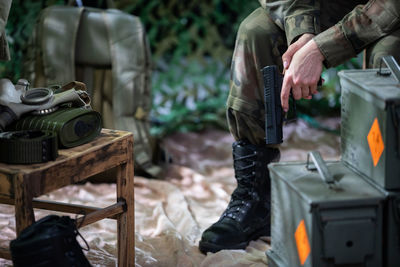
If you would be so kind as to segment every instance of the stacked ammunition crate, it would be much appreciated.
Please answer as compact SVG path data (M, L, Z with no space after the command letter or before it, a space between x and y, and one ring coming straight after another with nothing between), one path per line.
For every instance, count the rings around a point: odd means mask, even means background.
M385 57L386 64L391 69L350 70L339 73L341 79L342 95L341 129L342 151L341 161L333 162L324 162L315 151L309 155L313 160L306 163L277 163L269 165L272 191L271 248L267 253L269 266L289 267L296 266L321 267L330 266L382 266L387 267L400 266L400 69L392 57Z

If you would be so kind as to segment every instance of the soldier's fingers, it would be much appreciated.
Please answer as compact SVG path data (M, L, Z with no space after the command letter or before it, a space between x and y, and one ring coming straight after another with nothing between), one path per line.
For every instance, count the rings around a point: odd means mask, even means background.
M309 87L305 85L306 86L302 86L301 89L302 97L305 98L306 98L310 96L310 89Z
M313 94L317 94L318 93L317 89L317 85L311 85L310 88L310 93Z
M295 84L292 88L292 93L295 100L297 100L301 99L302 95L302 90L300 86L296 85Z
M299 49L297 43L293 43L293 44L289 46L287 50L282 56L282 61L285 69L287 69L289 67L291 60L293 56L297 51Z
M288 106L290 91L291 87L291 83L289 81L288 76L285 75L282 86L281 93L281 104L284 111L287 112L289 109L289 104Z

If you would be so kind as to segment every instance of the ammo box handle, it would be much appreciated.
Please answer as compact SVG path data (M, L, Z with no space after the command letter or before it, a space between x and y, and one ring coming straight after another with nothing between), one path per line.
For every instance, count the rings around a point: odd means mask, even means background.
M328 169L327 166L321 156L320 152L316 151L312 151L308 153L307 158L307 163L306 167L308 170L317 169L323 181L329 185L333 184L336 182L335 181ZM310 167L310 157L315 167L315 168Z
M389 55L388 56L384 56L381 58L380 65L378 73L378 75L384 75L382 76L390 75L392 72L393 74L393 75L399 84L400 82L400 68L393 56ZM390 70L390 73L388 73L382 72L382 60Z

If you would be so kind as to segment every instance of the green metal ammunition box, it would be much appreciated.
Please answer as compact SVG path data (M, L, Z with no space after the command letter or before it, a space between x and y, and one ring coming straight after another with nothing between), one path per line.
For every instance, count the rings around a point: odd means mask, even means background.
M271 201L271 249L267 253L269 266L287 267L298 266L316 267L347 266L359 266L370 267L382 266L382 250L383 213L385 194L374 185L361 177L342 162L329 162L324 165L325 172L331 173L330 178L321 179L325 176L317 164L291 162L289 163L274 163L269 165L272 192Z
M378 74L378 69L371 69L369 70L347 70L339 73L342 90L341 105L341 138L342 160L357 171L372 179L374 182L388 190L400 190L400 84L393 70L383 69L379 71L385 75Z

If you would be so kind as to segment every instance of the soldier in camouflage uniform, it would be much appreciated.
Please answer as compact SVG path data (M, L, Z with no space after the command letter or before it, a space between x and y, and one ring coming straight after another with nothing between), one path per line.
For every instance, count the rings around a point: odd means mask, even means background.
M324 65L328 68L342 63L366 49L366 60L368 67L378 67L381 56L391 54L400 62L400 0L339 0L335 1L323 0L259 0L261 5L241 23L238 33L232 62L230 92L227 102L227 117L230 130L236 141L233 145L233 152L235 175L238 184L226 209L219 220L203 233L199 246L202 252L214 252L224 249L234 249L245 248L250 240L270 234L270 182L267 163L279 160L279 148L265 146L263 82L260 70L265 66L278 65L281 71L285 70L281 96L283 110L288 111L288 97L291 90L295 99L305 98L310 99L317 91L317 84Z

